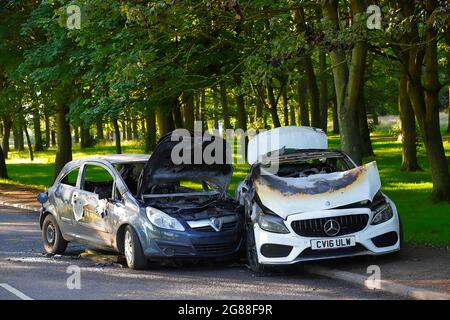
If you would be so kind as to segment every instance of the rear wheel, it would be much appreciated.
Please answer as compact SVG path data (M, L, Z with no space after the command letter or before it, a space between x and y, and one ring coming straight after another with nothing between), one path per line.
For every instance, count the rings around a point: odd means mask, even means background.
M67 245L67 241L65 241L62 235L58 225L55 218L49 213L45 218L42 227L42 237L44 245L44 248L47 253L54 254L61 254L65 252Z
M247 227L247 233L246 231L247 236L246 240L247 256L248 262L251 270L256 273L260 274L264 273L265 269L265 266L259 262L256 245L254 231L252 224L248 224Z
M125 227L124 240L124 253L126 261L128 267L132 269L144 269L148 267L148 262L144 256L141 244L137 235L133 228L130 226Z

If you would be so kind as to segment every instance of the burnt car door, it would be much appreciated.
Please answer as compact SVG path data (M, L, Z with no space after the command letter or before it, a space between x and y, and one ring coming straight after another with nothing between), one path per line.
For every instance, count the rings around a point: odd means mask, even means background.
M73 209L73 195L77 192L80 178L80 167L74 167L68 169L57 181L52 188L49 189L49 199L52 199L62 232L71 236L74 236L75 230L75 217Z
M99 247L111 248L113 237L112 238L111 216L112 212L109 203L113 201L114 197L115 183L114 173L107 167L101 163L91 162L83 164L79 191L75 192L73 196L74 200L73 210L76 217L77 229L80 237L89 243Z

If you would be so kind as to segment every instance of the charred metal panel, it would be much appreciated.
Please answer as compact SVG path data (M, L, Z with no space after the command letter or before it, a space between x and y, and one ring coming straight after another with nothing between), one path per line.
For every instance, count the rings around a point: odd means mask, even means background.
M282 217L286 217L291 214L310 211L330 209L365 200L371 201L380 188L381 184L376 162L371 163L346 171L327 174L317 174L306 177L296 178L284 178L273 175L259 175L255 177L254 184L257 193L263 205Z

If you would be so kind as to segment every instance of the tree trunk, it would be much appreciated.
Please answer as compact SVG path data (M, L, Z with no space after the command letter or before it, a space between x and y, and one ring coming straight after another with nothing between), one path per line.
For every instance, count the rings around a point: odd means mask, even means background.
M327 133L328 115L328 87L326 75L326 71L327 67L326 62L326 55L324 51L320 49L319 54L320 81L320 127Z
M93 146L93 141L92 137L90 133L90 126L88 125L83 125L80 127L81 139L80 148L82 149L89 148Z
M436 31L430 20L427 24L426 37L425 41L427 44L424 51L416 46L411 46L408 51L409 55L408 69L409 75L407 85L408 94L421 131L422 138L425 146L430 167L433 184L432 199L435 201L450 201L450 175L448 167L448 162L445 155L439 123L438 96L439 87L438 76ZM414 9L414 5L408 1L403 1L402 6L405 16L410 16ZM417 39L419 32L416 24L413 24L410 33L410 39ZM433 12L436 6L436 1L431 0L426 3L428 12ZM421 85L422 65L422 61L425 56L425 69L424 86Z
M56 153L55 164L54 179L55 179L66 163L70 162L72 159L72 143L70 125L66 117L69 112L69 107L65 101L58 101L57 104L56 125L57 127L57 149ZM59 99L65 99L60 97Z
M241 93L237 93L236 96L237 116L237 129L242 129L245 133L247 130L247 116L245 106L245 102L244 95ZM239 75L235 75L235 81L238 89L241 85L241 78Z
M33 114L33 123L35 139L35 151L43 151L44 147L43 149L42 133L40 123L41 125L40 119L40 115L38 110L36 110Z
M188 129L189 130L194 130L195 113L194 106L194 95L191 93L185 92L182 96L183 105L182 103L183 112L183 116L184 128Z
M200 119L200 111L199 113L200 105L200 96L197 92L197 94L194 94L194 121L199 121Z
M398 102L399 114L401 125L402 147L402 159L401 170L406 171L417 171L422 170L418 164L417 160L416 139L417 141L416 132L415 117L407 91L407 77L406 70L401 70L401 73L399 81L398 94Z
M34 157L32 145L31 140L29 135L27 126L25 120L26 119L23 119L24 127L23 127L26 138L27 143L29 152L30 160L30 161L34 161Z
M55 147L56 145L56 132L53 130L51 130L51 143L52 147Z
M133 140L132 127L132 122L131 118L128 118L126 124L126 132L127 140L129 141Z
M97 118L95 122L96 124L96 137L98 141L100 141L104 140L103 124L103 120L101 116Z
M296 126L297 121L296 120L296 109L294 105L290 105L289 107L290 121L290 125L295 126Z
M115 118L113 118L112 121L113 126L114 130L115 146L116 150L116 154L120 154L122 153L121 140L121 135L120 128L118 122L119 121Z
M74 126L74 143L80 143L80 131L78 126Z
M287 86L285 85L282 92L283 106L283 110L284 124L285 126L289 126L289 107L288 98L288 94L287 90L288 90Z
M371 156L375 156L372 145L370 135L370 131L368 125L368 121L367 117L366 106L364 98L364 94L360 94L359 113L359 123L360 133L362 145L362 155L365 157Z
M45 147L48 148L50 147L51 134L50 129L50 118L47 112L46 111L44 116L45 118Z
M3 120L4 127L2 145L3 150L3 154L6 160L8 158L9 148L9 142L12 123L11 119L8 117L4 117Z
M425 117L423 120L424 127L423 138L427 151L428 159L430 163L431 174L433 182L433 190L432 197L434 201L446 201L450 202L450 179L449 164L446 158L440 129L439 114L439 91L440 87L439 80L438 64L437 45L437 32L432 22L428 22L426 34L425 63L425 74L424 78L425 96ZM437 6L437 0L428 0L426 4L428 12L433 12Z
M177 100L176 104L172 110L172 116L175 127L176 128L183 128L183 116L181 110L181 105L179 102L179 100Z
M269 107L269 111L271 115L274 127L281 127L281 123L279 119L278 112L278 99L275 98L274 91L272 84L268 84L267 89L268 97L270 106Z
M298 80L297 85L297 100L299 112L299 115L300 125L305 126L310 126L309 115L309 106L308 106L306 97L307 91L307 87L304 79L303 78Z
M205 105L206 101L205 90L203 89L202 88L200 97L199 114L200 120L202 123L202 131L205 131L206 126L205 111Z
M126 126L126 120L124 119L120 121L120 125L122 129L122 137L121 137L123 141L126 141L127 140L127 136L126 131L127 133Z
M18 137L17 128L17 122L16 118L13 122L12 126L13 138L13 142L14 150L18 150L19 149L19 145L18 141L19 141Z
M23 129L24 125L22 116L20 114L17 116L18 118L16 122L17 128L18 150L20 151L24 151L25 150L24 143L24 133Z
M448 104L448 120L447 133L449 133L450 135L450 84L448 87L448 98L449 96L448 101L449 99ZM449 74L449 80L450 78L450 72ZM449 64L450 66L450 61Z
M304 64L306 75L308 92L310 100L311 114L311 126L317 128L321 127L320 107L319 90L317 84L317 80L315 74L312 61L310 56L306 56L304 59Z
M446 56L447 58L447 78L449 82L450 80L450 29L448 26L447 28L446 34L447 48ZM448 120L447 133L450 133L450 83L448 86Z
M9 139L7 140L6 141L5 136L9 135L9 129L7 133L6 130L7 123L6 125L7 120L5 120L5 129L2 143L0 146L0 178L5 179L9 178L8 177L7 171L6 162L5 160L6 156L3 150L2 145L7 147L4 149L9 149ZM6 78L6 74L2 71L4 70L0 70L0 90L4 89L5 88L7 79Z
M135 118L133 118L131 122L132 130L132 140L136 140L135 141L139 140L138 127L138 120Z
M169 116L166 114L164 114L163 110L159 106L156 110L156 118L159 130L160 137L164 136L166 134L170 131L168 124L168 120Z
M224 82L223 81L220 85L220 94L222 107L223 127L224 130L229 129L231 128L230 121L229 113L228 108L228 104L226 87Z
M358 104L362 90L363 79L367 49L366 44L362 41L356 43L352 51L350 66L347 65L345 53L343 50L339 49L334 50L330 53L337 100L342 150L345 152L358 164L362 164L362 151L358 113ZM338 12L338 2L331 0L323 0L322 3L324 16L328 18L336 31L340 30ZM350 3L352 8L352 12L355 17L366 9L363 3L365 1L352 0Z
M3 150L3 149L0 145L0 178L4 179L8 179L7 167L6 166L5 156Z
M146 129L145 149L146 153L148 153L152 151L156 146L156 125L155 112L153 111L148 111L147 110L145 118L146 124L147 131Z
M262 124L263 120L264 103L263 102L265 98L264 91L259 89L258 97L256 97L255 120L260 126ZM260 98L259 96L260 94L261 96Z
M300 70L304 70L306 77L306 82L310 105L311 113L311 126L317 128L321 128L320 105L319 90L317 85L317 81L313 65L312 59L310 54L306 54L303 58L300 63ZM305 32L306 28L307 22L304 15L304 8L298 8L295 13L296 25L299 32Z
M214 129L218 129L219 128L218 111L216 110L219 110L219 103L217 95L214 89L212 90L213 100L213 115L214 125Z
M334 85L333 84L332 91L332 97L333 115L333 133L335 134L339 134L339 125L338 110L337 106L336 93Z

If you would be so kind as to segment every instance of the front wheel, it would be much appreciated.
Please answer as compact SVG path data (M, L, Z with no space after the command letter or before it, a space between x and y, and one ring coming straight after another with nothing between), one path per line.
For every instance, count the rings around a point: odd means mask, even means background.
M58 225L55 218L49 213L45 218L42 227L42 237L45 251L50 254L62 254L65 252L67 245L67 241L65 241L62 235Z
M256 245L254 231L252 224L248 224L247 227L247 233L246 231L247 236L246 240L247 252L247 257L250 268L254 273L260 274L264 273L265 269L265 266L259 262Z
M124 252L126 261L129 268L134 269L144 269L148 267L148 262L144 256L141 244L137 235L133 228L131 226L127 226L125 230L124 237Z

